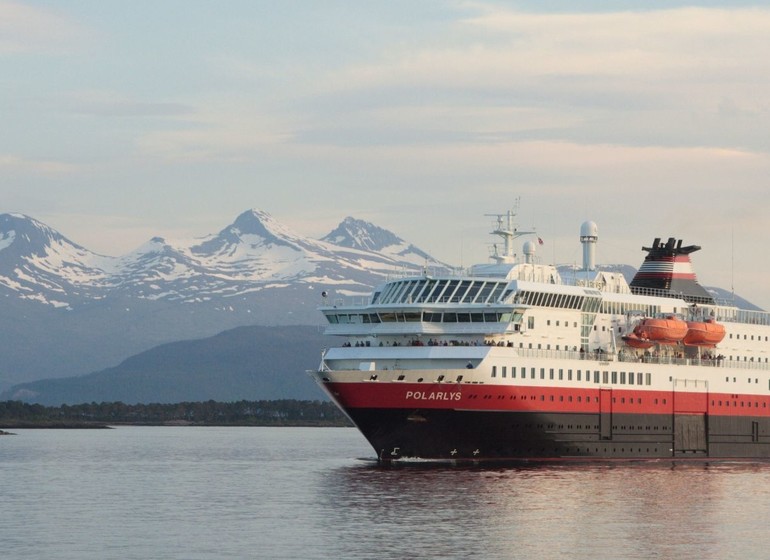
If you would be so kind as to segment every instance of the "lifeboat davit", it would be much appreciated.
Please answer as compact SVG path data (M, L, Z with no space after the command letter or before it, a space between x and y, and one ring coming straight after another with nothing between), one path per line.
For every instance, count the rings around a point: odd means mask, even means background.
M665 318L649 318L642 321L635 327L633 332L639 339L646 340L659 344L677 344L683 340L688 331L688 324L684 321L673 316L669 316Z
M699 346L712 347L722 341L725 335L725 327L711 319L706 321L687 321L688 330L683 340L683 344L691 346Z

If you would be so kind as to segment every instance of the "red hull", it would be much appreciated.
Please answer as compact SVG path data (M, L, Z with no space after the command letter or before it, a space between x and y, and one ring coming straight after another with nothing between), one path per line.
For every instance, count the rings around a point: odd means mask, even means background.
M433 409L556 413L598 413L610 404L612 413L643 414L672 414L676 403L676 412L704 412L734 416L770 417L770 396L676 391L657 391L640 389L568 388L541 386L438 384L360 382L356 383L330 383L325 383L325 388L345 410L360 408L371 409ZM606 395L612 400L603 404L600 399Z

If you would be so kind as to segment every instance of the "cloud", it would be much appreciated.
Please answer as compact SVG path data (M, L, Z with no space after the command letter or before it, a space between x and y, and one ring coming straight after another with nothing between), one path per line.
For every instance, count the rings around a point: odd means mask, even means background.
M74 164L60 161L27 159L13 154L0 154L0 170L9 173L15 172L48 175L58 175L74 173L80 168Z
M12 54L27 53L61 54L80 47L92 34L88 29L73 20L54 11L30 6L14 2L0 0L0 56Z
M137 140L138 151L145 156L175 162L239 162L248 161L274 147L282 145L291 138L291 131L286 122L279 118L265 114L258 108L247 102L232 101L227 107L218 102L213 102L200 107L191 114L175 120L175 126L149 132Z
M149 117L175 117L193 113L193 109L188 105L176 102L150 101L144 101L133 99L117 92L102 91L102 92L77 93L69 103L72 111L79 114L103 117L130 117L134 118Z
M732 126L740 126L729 137L747 134L749 146L767 146L748 121L740 124L735 117L749 114L768 122L770 115L770 10L686 8L654 11L564 14L518 12L496 6L472 4L480 15L457 21L445 33L444 39L390 49L377 60L332 71L307 96L307 102L337 114L353 110L362 120L368 110L374 121L387 109L392 128L410 129L418 108L423 108L417 122L432 129L446 128L446 120L434 110L439 105L462 130L480 132L496 121L502 142L510 130L522 130L520 117L526 110L531 131L548 131L547 138L592 142L607 142L620 125L627 143L697 145L713 129L732 119ZM477 120L475 107L484 106L489 118Z
M711 185L731 173L738 177L767 171L770 139L763 133L770 125L770 55L770 25L770 10L750 8L733 9L687 8L640 11L576 13L527 13L489 4L464 4L476 14L443 24L435 36L383 47L378 59L312 69L313 80L303 79L296 65L280 79L266 72L261 62L243 57L210 57L224 63L225 73L256 82L249 95L219 93L178 101L147 102L120 98L85 97L81 110L95 115L168 116L136 141L140 155L170 162L247 162L269 157L363 170L373 167L389 173L421 173L452 169L467 176L475 172L494 185L505 173L520 181L566 183L591 175L597 183L657 181L665 186L688 175L699 184Z

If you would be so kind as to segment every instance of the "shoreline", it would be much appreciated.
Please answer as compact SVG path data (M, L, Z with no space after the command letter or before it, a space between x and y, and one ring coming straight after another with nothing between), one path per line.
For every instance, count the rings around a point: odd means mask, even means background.
M161 427L300 427L339 428L352 427L348 424L328 423L193 423L181 421L169 421L164 423L132 422L117 422L109 424L95 423L73 423L63 422L59 423L43 422L36 423L30 422L8 422L0 425L0 435L17 435L4 430L13 429L113 429L126 426Z
M0 435L15 435L4 431L8 429L112 429L110 425L99 423L69 422L46 422L13 421L0 423Z

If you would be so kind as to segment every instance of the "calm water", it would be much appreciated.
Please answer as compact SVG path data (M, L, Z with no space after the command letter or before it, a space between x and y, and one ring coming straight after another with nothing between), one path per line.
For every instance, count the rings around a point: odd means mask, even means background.
M4 559L215 559L226 558L307 559L502 558L543 559L749 559L770 557L766 525L770 515L770 464L673 465L669 464L554 466L531 468L379 468L370 461L374 453L353 429L128 427L103 431L15 430L19 435L0 438L0 553Z

